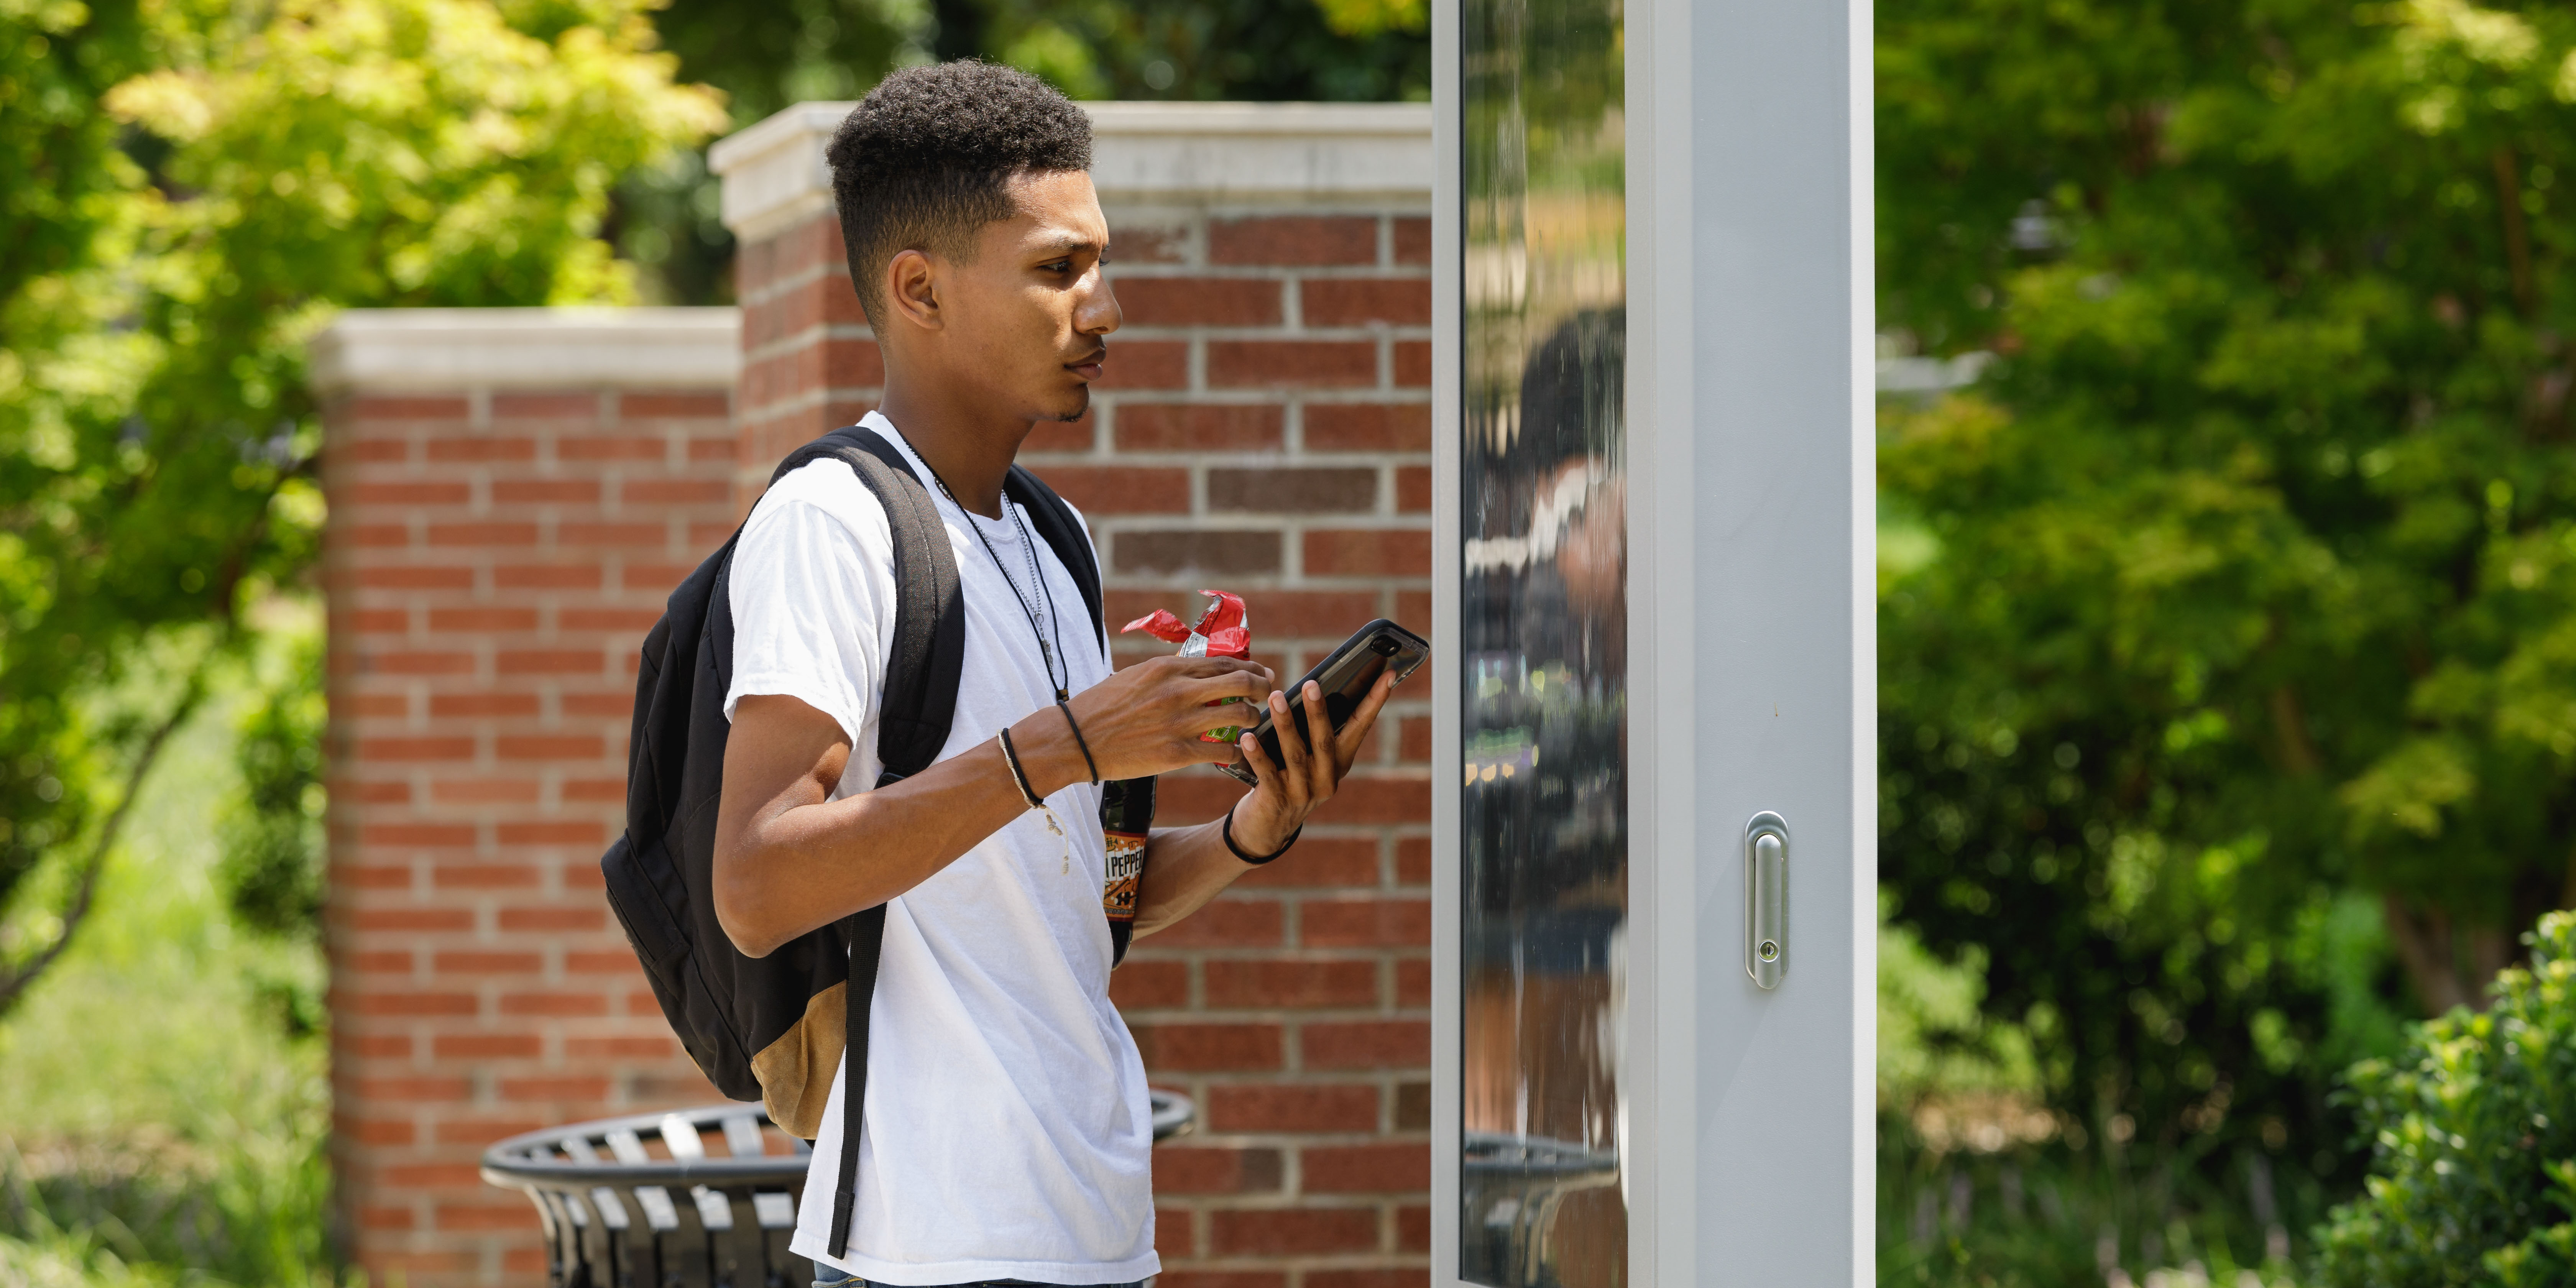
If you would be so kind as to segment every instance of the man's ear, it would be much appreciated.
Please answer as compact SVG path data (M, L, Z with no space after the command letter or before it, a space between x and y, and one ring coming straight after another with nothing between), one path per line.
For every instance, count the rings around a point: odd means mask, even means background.
M944 325L940 299L940 276L937 265L921 250L908 248L895 253L886 267L886 295L891 313L898 319L925 330L939 330Z

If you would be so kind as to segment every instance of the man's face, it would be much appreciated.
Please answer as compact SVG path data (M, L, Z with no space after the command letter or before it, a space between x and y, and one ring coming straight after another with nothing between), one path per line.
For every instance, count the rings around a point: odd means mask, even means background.
M979 388L997 413L1034 420L1074 421L1087 412L1091 383L1100 377L1107 350L1105 336L1121 324L1121 313L1103 269L1110 237L1089 175L1078 171L1025 174L1010 181L1015 215L982 227L970 262L941 264L944 344L952 375Z

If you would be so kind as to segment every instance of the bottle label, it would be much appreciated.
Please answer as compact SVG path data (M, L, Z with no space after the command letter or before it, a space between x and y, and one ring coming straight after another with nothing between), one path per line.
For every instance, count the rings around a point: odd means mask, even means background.
M1148 837L1143 834L1113 831L1105 831L1107 861L1103 900L1103 912L1113 924L1132 923L1136 915L1138 892Z

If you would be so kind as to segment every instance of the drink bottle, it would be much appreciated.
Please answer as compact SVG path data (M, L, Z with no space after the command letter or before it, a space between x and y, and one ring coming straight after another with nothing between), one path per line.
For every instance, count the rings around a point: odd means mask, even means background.
M1122 961L1132 938L1140 880L1155 807L1155 779L1150 776L1104 783L1100 817L1107 847L1102 907L1112 935L1113 967Z

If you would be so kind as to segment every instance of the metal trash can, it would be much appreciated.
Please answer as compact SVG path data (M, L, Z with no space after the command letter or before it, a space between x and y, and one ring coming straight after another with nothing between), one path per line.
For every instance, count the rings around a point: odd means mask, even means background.
M1576 1192L1620 1186L1619 1156L1615 1150L1597 1150L1580 1143L1488 1132L1466 1132L1462 1141L1462 1184L1461 1277L1473 1283L1507 1285L1514 1281L1513 1268L1521 1268L1523 1285L1538 1286L1561 1208Z
M812 1151L808 1143L776 1129L758 1104L726 1103L678 1111L591 1121L510 1137L486 1149L480 1172L487 1183L524 1192L537 1207L548 1246L549 1282L555 1288L803 1288L812 1278L810 1264L787 1250ZM1196 1112L1187 1097L1159 1090L1151 1092L1154 1140L1186 1132ZM709 1137L722 1140L722 1153L710 1152Z

